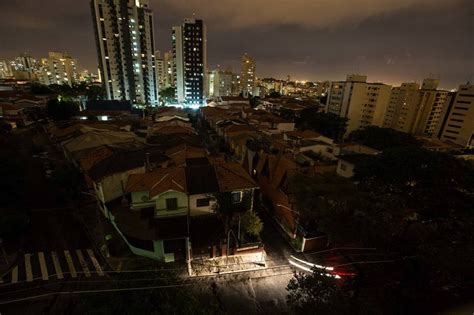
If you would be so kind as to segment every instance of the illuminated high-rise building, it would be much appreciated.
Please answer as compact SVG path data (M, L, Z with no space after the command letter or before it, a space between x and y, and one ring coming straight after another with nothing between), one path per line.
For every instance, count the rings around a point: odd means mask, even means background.
M158 84L158 90L160 91L167 88L173 86L173 60L171 52L166 52L162 54L160 51L156 51L155 54L156 64L156 68Z
M209 96L214 97L228 96L232 96L233 75L232 71L228 70L224 71L219 68L214 70L209 73Z
M393 87L388 110L384 122L384 127L392 128L398 131L429 137L436 136L441 122L447 99L448 91L438 90L439 80L435 79L425 79L420 89L419 83L404 83L399 87Z
M174 80L176 88L176 98L179 103L188 106L200 106L205 104L206 97L207 75L207 39L206 28L202 20L196 19L185 19L182 25L173 27L172 32L173 56L173 68Z
M158 95L155 59L153 20L153 13L149 6L149 0L91 0L91 7L96 40L97 50L102 81L108 100L130 100L137 104L144 104L154 106L158 104Z
M387 111L391 92L391 86L380 83L367 83L367 76L359 75L348 75L346 81L332 82L328 92L328 97L326 107L326 112L335 114L341 117L348 118L348 125L346 135L355 130L372 125L382 127L385 115Z
M38 75L40 83L47 85L56 84L61 85L65 84L71 86L80 82L80 75L78 71L77 61L70 56L69 54L56 52L50 52L47 58L42 58L41 61L40 71L39 71Z
M448 104L448 109L447 114L442 123L441 134L441 140L448 141L470 148L474 148L474 85L468 83L464 85L461 85L456 93Z
M11 67L8 61L0 60L0 79L5 79L9 78L13 76L11 69Z
M247 96L254 93L254 89L256 86L256 64L253 58L252 58L246 53L242 56L241 63L241 75L240 77L241 91L244 96Z

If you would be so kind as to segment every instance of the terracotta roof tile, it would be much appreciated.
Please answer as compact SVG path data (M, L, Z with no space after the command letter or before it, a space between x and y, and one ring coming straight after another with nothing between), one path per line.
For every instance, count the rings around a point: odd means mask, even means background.
M258 187L257 183L250 176L239 164L235 163L226 163L222 164L215 165L215 168L220 192L228 192L236 190L249 189Z
M172 168L160 168L148 173L131 175L127 183L126 190L128 192L150 191L150 199L169 190L173 190L185 193L186 191L186 182L185 171L183 167L174 167Z

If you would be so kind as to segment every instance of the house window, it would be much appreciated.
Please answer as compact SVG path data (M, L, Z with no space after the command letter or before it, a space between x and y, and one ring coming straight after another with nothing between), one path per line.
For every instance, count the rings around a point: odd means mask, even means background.
M204 198L200 199L197 199L196 202L196 206L199 207L205 207L209 206L210 202L210 199L208 198Z
M177 198L168 198L170 199L166 199L166 204L167 210L177 210L178 208L178 203Z
M242 200L242 192L232 192L232 202L235 203L240 203Z

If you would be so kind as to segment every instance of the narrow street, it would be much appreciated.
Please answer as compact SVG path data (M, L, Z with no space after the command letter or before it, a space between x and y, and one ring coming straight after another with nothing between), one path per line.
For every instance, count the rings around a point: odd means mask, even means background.
M94 249L86 234L73 215L74 210L65 199L57 195L55 189L49 180L45 178L42 159L34 156L31 131L23 131L14 135L12 139L17 145L22 163L25 167L28 179L25 186L26 198L22 202L30 217L30 226L23 238L18 250L18 258L11 271L4 275L0 287L0 314L18 313L75 313L82 294L99 290L108 290L115 287L121 277L108 271L105 263ZM198 289L212 295L211 285L215 283L217 290L216 294L226 308L236 314L263 313L286 310L286 286L294 273L288 264L288 256L296 254L267 215L261 214L264 225L262 239L265 245L268 269L252 272L246 272L195 279L183 279ZM132 274L123 284L125 288L130 288L153 285L155 275L147 274ZM58 159L57 154L52 147L46 146L52 161ZM17 301L13 303L3 304L10 301Z

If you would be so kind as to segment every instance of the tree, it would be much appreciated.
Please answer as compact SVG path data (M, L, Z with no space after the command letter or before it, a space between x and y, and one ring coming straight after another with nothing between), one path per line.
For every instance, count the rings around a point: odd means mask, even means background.
M287 298L287 302L292 310L298 314L352 314L348 297L339 284L336 278L329 276L317 269L313 269L313 273L309 274L295 273L286 288L288 292Z
M31 92L36 95L46 95L51 94L54 92L48 86L41 84L33 83L35 84L31 84Z
M420 149L415 147L400 147L387 149L381 154L369 157L355 167L355 179L361 182L365 189L370 190L375 187L385 187L387 191L399 195L405 199L409 208L417 210L427 219L451 214L455 211L469 211L472 207L474 188L474 169L472 165L449 154Z
M244 231L245 235L252 239L257 240L260 238L260 233L262 232L263 228L263 224L261 220L255 212L251 211L247 211L241 218L241 222L242 230Z
M258 106L261 102L261 101L260 97L257 96L253 96L249 95L249 102L251 107L254 108Z
M75 103L68 101L59 101L55 99L54 100L50 100L47 104L47 113L49 117L55 121L68 120L72 118L72 117L78 109L78 107Z
M281 96L281 94L279 92L275 91L271 91L268 95L269 98L280 98Z
M327 137L331 138L338 142L342 141L347 128L347 118L342 118L337 115L329 113L322 113L318 111L318 108L305 108L296 120L296 127L302 130L312 130L322 134Z
M177 90L173 87L167 87L169 88L162 89L159 93L162 106L167 106L165 105L176 101L175 95L176 91Z
M369 126L365 128L353 131L349 136L349 140L367 146L374 148L378 150L383 150L396 147L415 147L419 146L419 141L411 135L406 133L401 132L388 128L382 128L374 126Z

